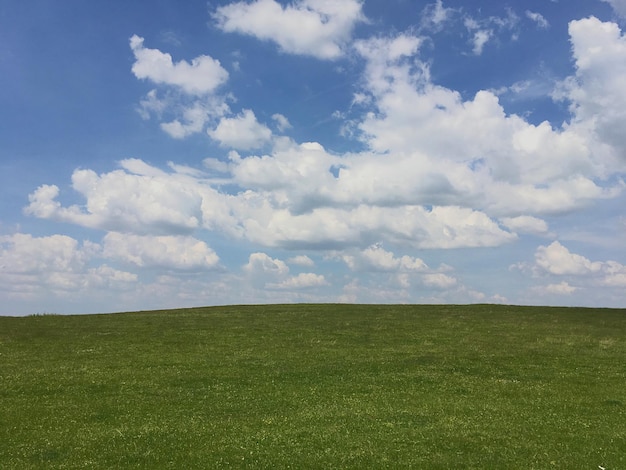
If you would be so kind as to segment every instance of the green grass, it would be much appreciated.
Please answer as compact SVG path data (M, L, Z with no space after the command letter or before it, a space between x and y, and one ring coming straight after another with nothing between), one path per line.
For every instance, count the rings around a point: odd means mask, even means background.
M223 307L107 315L0 318L0 469L57 468L286 468L549 469L626 469L626 310L515 307L487 305L455 306L280 305L276 306Z

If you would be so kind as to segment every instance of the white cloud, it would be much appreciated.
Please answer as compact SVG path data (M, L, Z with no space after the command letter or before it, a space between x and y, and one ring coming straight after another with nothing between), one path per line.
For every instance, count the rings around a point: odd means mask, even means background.
M541 246L536 249L534 271L540 274L546 274L557 276L568 276L572 279L576 279L580 284L599 286L611 288L621 288L626 287L626 266L616 261L592 261L581 255L571 252L557 241L547 246Z
M222 228L268 246L301 247L324 247L366 242L366 232L377 233L380 240L402 241L423 248L470 246L492 246L516 239L515 235L502 230L489 216L500 216L503 225L522 233L545 233L548 226L534 215L575 210L598 198L614 197L621 190L619 185L609 188L601 186L595 178L606 175L605 161L592 153L588 136L572 126L555 130L546 122L533 126L517 115L507 116L494 94L484 91L477 93L473 100L463 101L457 92L431 84L428 66L414 59L421 43L421 38L403 34L393 38L379 38L357 42L354 47L366 61L366 80L361 102L375 107L378 112L365 115L359 127L372 152L340 156L331 155L316 143L295 144L286 140L276 142L272 154L245 158L233 154L229 167L235 183L249 190L236 196L213 194L212 205L221 216L218 224L203 217L203 225ZM271 140L271 131L257 121L251 109L234 118L223 118L217 128L208 132L223 145L244 149L258 147ZM501 30L514 28L518 19L511 13L506 17L478 21L466 17L467 29L479 31L484 23ZM42 198L38 213L55 212L53 198ZM409 215L420 220L420 224L399 223L395 218ZM426 211L420 205L434 206Z
M103 239L103 256L135 265L141 267L151 268L155 267L175 270L192 271L212 269L218 266L219 258L215 252L207 246L204 242L188 236L143 236L110 232Z
M411 6L413 26L403 32L398 23L360 27L372 5L360 0L227 0L210 7L218 36L238 40L232 49L206 43L208 55L182 54L194 40L164 32L160 41L178 47L170 51L148 48L149 39L130 37L130 75L143 89L136 102L139 115L175 140L197 135L209 143L202 155L200 139L175 143L182 157L174 163L162 159L173 150L163 147L143 160L128 158L109 170L98 164L77 167L69 184L56 182L57 174L30 194L26 214L75 226L70 231L100 237L94 244L59 235L39 238L20 234L0 239L0 290L26 296L35 292L88 295L110 285L126 296L193 303L244 300L352 299L362 301L440 301L502 299L490 286L497 285L516 303L522 286L505 287L496 267L540 235L546 245L530 251L519 275L528 274L529 294L568 295L572 302L609 295L613 306L622 303L626 275L617 222L626 187L626 87L626 38L618 24L591 17L569 23L573 71L552 95L570 106L547 106L535 98L549 96L553 83L545 70L519 77L492 75L489 85L500 91L480 90L482 75L507 49L521 51L535 42L520 41L513 49L506 44L520 33L550 27L544 15L521 7L519 16L502 4L489 9L434 0ZM258 50L258 38L284 53L308 56L273 55L264 65L275 77L296 66L306 76L299 89L310 96L299 102L292 87L283 87L279 96L257 96L252 89L268 82L266 74L257 81L242 72L232 84L212 48L240 73ZM422 259L467 267L474 247L502 247L485 251L484 267L472 274L472 287L484 286L486 294L464 286L464 277L452 268L430 268ZM457 73L469 73L465 63L486 65L459 91L435 83L449 72L450 53L462 55ZM608 0L590 9L606 13L609 4L624 13L623 1ZM553 28L555 47L546 52L560 52L567 36ZM556 74L568 57L556 57L545 66ZM135 144L149 138L147 124L140 122ZM328 84L316 92L309 87L313 78ZM3 231L21 230L19 223L4 222ZM40 235L49 223L31 220ZM222 261L205 240L223 248ZM291 131L288 116L306 127ZM314 101L316 110L303 114L301 109ZM228 270L219 270L220 261L230 263ZM484 11L499 11L498 16L483 16ZM313 76L304 69L318 64ZM323 64L315 58L341 61ZM225 31L249 35L236 38ZM485 57L470 59L472 51Z
M602 266L600 262L593 263L585 257L572 253L557 241L547 246L540 246L535 253L535 261L537 266L552 274L559 275L571 274L578 275L587 274L600 271Z
M229 163L219 160L215 158L207 158L202 161L204 167L211 173L216 173L225 174L229 172Z
M149 119L152 114L156 114L159 118L166 111L169 105L167 100L160 98L156 89L152 89L147 93L145 98L140 101L140 105L138 109L140 116L145 120Z
M483 51L485 45L490 39L493 35L493 32L491 30L487 30L481 29L483 30L478 30L473 33L473 36L471 41L473 46L472 52L476 55L481 55Z
M546 29L550 27L549 23L544 16L539 13L530 11L531 10L526 10L525 13L526 17L535 22L539 28L544 29Z
M419 258L415 258L405 255L401 257L397 257L391 252L384 249L380 244L370 246L355 255L342 255L342 258L352 270L394 271L405 272L418 272L427 270L428 266Z
M181 118L173 120L173 121L160 124L161 129L174 138L181 139L186 137L192 134L201 132L209 119L209 113L203 104L198 102L185 109L183 109Z
M286 275L289 271L288 266L281 260L272 258L267 254L260 252L250 254L248 263L243 267L244 271L251 275L266 277L267 276L274 278Z
M409 34L359 41L353 46L365 62L360 101L366 111L356 125L366 151L335 155L316 142L297 143L285 137L274 137L267 127L259 123L251 109L233 118L224 118L210 134L222 144L247 150L272 142L269 154L243 157L231 151L229 163L206 159L205 166L221 174L219 179L205 179L202 173L172 167L169 173L135 159L122 160L121 169L99 175L89 169L76 170L72 177L73 189L85 200L83 204L64 206L59 202L59 187L45 184L31 194L27 214L104 230L145 235L178 235L206 229L271 247L291 249L336 249L348 246L363 249L379 241L393 245L426 249L496 246L517 240L516 232L546 234L547 225L539 216L573 211L597 199L617 196L624 184L606 181L622 167L599 145L590 129L602 129L603 119L589 110L596 99L593 76L609 82L606 90L617 104L624 100L622 89L611 81L609 57L618 71L622 68L623 40L616 26L590 19L570 25L578 73L564 90L574 103L575 122L556 129L547 122L533 125L520 116L506 113L495 94L484 90L465 100L458 92L432 83L428 65L417 58L422 39ZM373 250L379 264L400 262L392 253L390 260ZM237 187L237 193L225 193L222 184ZM594 57L591 51L598 40L602 46ZM618 117L624 110L605 105ZM185 127L169 129L184 136Z
M506 11L506 15L501 17L495 16L490 16L487 21L495 25L500 29L504 31L512 31L512 39L515 40L517 39L517 34L515 31L520 21L520 19L517 15L514 10L507 6Z
M426 285L430 287L434 287L440 289L449 289L457 284L457 279L453 277L447 275L443 273L430 273L422 275L422 282Z
M167 161L167 167L168 167L178 174L200 179L207 176L206 172L202 170L182 164L177 164L171 161ZM210 164L205 166L210 169Z
M213 182L188 173L168 173L130 159L122 162L122 170L98 175L89 170L76 170L72 178L74 189L87 200L84 206L61 206L57 186L42 186L30 195L28 214L111 231L167 235L187 233L204 228L272 247L325 249L352 246L366 247L377 241L423 248L448 248L502 245L518 237L495 222L497 216L507 228L524 233L542 233L546 230L538 215L574 211L597 199L617 196L624 186L617 180L611 185L604 181L620 167L587 130L601 122L597 116L582 112L584 99L576 98L576 122L556 130L547 121L534 126L518 115L507 115L494 93L482 91L465 101L458 92L431 83L428 65L416 58L422 39L406 34L357 42L354 46L366 63L361 102L371 108L356 126L368 151L334 156L316 142L298 144L287 138L273 138L270 130L258 122L251 109L234 118L224 118L211 134L223 144L248 149L273 141L271 154L244 158L231 152L230 163L218 162L224 181L242 188L237 194L226 194ZM607 57L620 56L622 40L612 27L590 19L583 27L609 32L615 51ZM578 70L604 70L605 62L585 59L590 53L577 53ZM585 92L588 82L577 76L575 85ZM620 102L621 87L606 88ZM568 95L575 99L578 88L570 86ZM572 36L581 42L574 23ZM608 80L608 72L599 75Z
M508 86L503 86L496 89L487 90L500 97L504 97L506 102L519 104L538 99L551 99L553 95L555 86L555 82L552 78L540 71L535 77L517 81Z
M623 130L626 126L626 90L623 85L622 77L626 75L626 38L616 23L603 22L594 17L569 22L569 29L576 69L576 74L563 82L555 97L569 101L573 117L571 127L582 135L590 134L597 153L596 159L603 158L602 162L606 173L619 169L625 171L626 139ZM601 155L607 144L614 149L612 155Z
M354 27L359 22L364 21L361 2L357 0L301 0L284 6L273 0L257 0L249 3L239 2L219 7L213 15L218 27L226 32L236 32L275 42L286 53L310 55L322 59L336 59L344 54L344 50Z
M472 46L472 51L474 55L481 55L486 44L498 35L506 32L511 34L511 40L517 40L518 36L517 30L517 26L519 22L519 18L511 9L507 9L507 15L502 17L496 16L491 16L484 18L476 18L466 15L464 19L464 25L466 29L471 36L469 41Z
M295 215L284 209L275 210L266 205L264 209L257 206L251 206L250 215L254 215L255 221L249 220L246 224L246 236L252 241L266 245L287 248L298 248L329 249L366 244L368 239L377 234L382 239L419 248L448 248L486 246L496 246L516 239L515 235L502 230L498 225L482 213L455 207L438 207L429 212L420 206L404 206L393 208L361 205L351 210L327 208L315 209L309 212Z
M81 269L86 264L92 253L97 247L87 242L87 245L81 248L78 241L65 235L55 235L37 238L31 235L18 233L10 236L0 236L0 241L2 249L0 253L0 265L3 272L26 274L46 272L75 271Z
M503 302L503 297L495 295L489 297L485 294L465 287L459 283L457 279L441 273L402 273L390 275L378 273L377 275L352 279L343 286L342 291L338 298L339 302L362 303L403 303L401 302L426 304L435 303L464 303L480 301Z
M229 147L240 150L249 150L261 147L270 141L272 137L272 132L268 127L258 122L253 111L246 109L240 115L233 118L222 118L217 127L213 130L208 131L209 136L218 141L221 146Z
M353 279L343 287L342 292L337 301L340 303L356 303L358 300L358 294L360 290L360 287L357 279Z
M218 61L206 56L199 56L190 63L183 61L174 63L170 54L143 47L143 39L135 35L129 40L136 60L132 67L133 74L139 79L147 79L166 88L164 94L160 96L156 89L150 90L137 108L142 119L148 119L154 114L159 120L172 119L160 124L161 129L173 138L182 139L192 134L202 132L209 120L225 115L229 110L224 98L215 94L219 86L227 81L228 73L223 69ZM172 90L184 92L182 93L172 92Z
M45 219L59 219L61 214L67 211L66 209L62 209L60 203L55 200L58 196L60 192L58 186L43 184L32 193L28 197L30 204L24 210L25 214L34 216Z
M276 125L279 131L284 131L292 127L292 126L288 120L284 115L277 113L276 113L272 115L272 119L276 122Z
M314 273L301 273L296 276L290 277L278 283L268 283L265 287L272 289L299 289L315 287L326 286L328 283L323 275L319 275Z
M174 63L170 54L164 53L157 49L151 49L144 47L144 39L134 34L130 39L130 45L135 57L135 61L132 67L133 74L139 79L147 79L155 83L177 87L186 93L194 95L199 95L211 93L228 79L228 72L220 66L220 62L204 54L195 58L190 62L182 61Z
M265 190L274 192L276 198L287 199L295 207L305 206L312 207L321 200L327 200L333 197L330 193L334 184L334 178L330 171L331 167L340 160L325 151L323 147L316 143L305 143L298 145L290 143L280 148L275 148L273 154L260 157L254 156L242 159L236 157L231 159L232 172L235 180L243 187L256 190Z
M314 261L309 257L305 255L299 255L290 258L286 261L290 264L292 264L302 266L310 267L315 265Z
M567 282L563 281L557 284L549 284L544 287L541 287L537 289L542 293L561 295L568 295L573 293L578 290L576 287L570 286Z
M282 290L283 283L290 282L295 283L295 280L289 281L289 267L285 262L277 258L273 258L262 252L250 253L248 261L242 268L246 278L246 283L254 289L260 290L268 288ZM284 289L289 289L286 283ZM293 284L291 287L297 287Z
M604 278L602 279L601 284L608 287L626 288L626 266L614 261L607 261L603 266L603 270L605 274Z
M518 233L527 233L540 235L544 235L548 233L548 225L544 220L530 216L520 216L516 217L502 218L501 221L507 228Z
M418 51L424 39L408 34L400 34L392 38L379 37L356 41L354 45L355 50L366 60L365 76L368 81L368 88L372 91L366 94L357 94L359 103L367 102L371 92L378 93L388 90L390 80L407 77L409 69L405 67L398 67L397 64L402 64L404 59L414 56ZM388 65L395 65L389 70Z
M76 205L62 207L55 199L59 193L58 187L46 185L42 186L29 196L30 205L25 209L26 213L45 218L82 225L88 227L114 231L144 233L160 232L165 233L190 231L199 227L202 216L202 196L187 185L189 178L179 175L173 176L154 174L154 168L149 166L150 172L134 174L121 170L99 175L91 170L76 170L72 176L72 187L87 199L84 208ZM138 166L134 160L126 160L126 164Z
M365 92L371 96L375 112L369 112L358 126L362 133L362 138L376 154L366 166L366 158L359 158L357 169L371 169L368 181L375 177L381 181L379 194L384 194L385 188L395 189L396 201L408 199L425 204L469 204L495 215L510 217L527 214L541 214L572 211L581 208L594 199L614 197L622 191L620 182L607 187L600 184L614 166L609 158L589 140L589 135L574 125L555 130L547 121L535 126L518 115L507 115L494 94L480 90L471 100L463 101L459 93L431 83L427 64L405 60L389 60L388 47L378 48L378 39L371 43L356 45L367 61ZM349 176L352 169L345 161L339 177Z
M54 235L43 237L34 237L28 234L20 233L8 236L0 236L0 291L5 291L10 297L35 298L43 294L58 295L68 295L97 288L128 289L138 280L136 274L118 270L101 263L98 267L90 267L89 263L92 259L100 257L101 246L88 241L81 243L70 237L63 235Z
M601 0L610 4L617 14L624 18L626 18L626 0Z
M403 289L408 289L411 285L411 276L407 273L400 273L396 275L396 280L399 286Z
M221 231L227 235L241 237L269 246L323 248L367 243L368 236L423 248L450 248L466 246L495 246L515 239L515 235L503 230L484 213L454 206L444 206L427 209L401 201L391 206L384 195L369 201L369 196L358 197L358 187L344 195L338 194L341 205L350 204L345 208L334 208L333 194L316 185L316 172L309 173L308 165L318 163L314 156L324 157L321 148L309 145L300 148L304 153L295 153L299 167L297 172L287 173L284 178L264 162L273 163L271 158L257 160L260 166L236 180L247 187L265 185L259 192L250 190L234 195L221 194L200 178L184 173L167 173L137 160L122 161L124 169L100 175L90 170L75 170L73 177L73 188L87 199L85 206L62 207L57 199L58 187L43 186L30 195L30 204L25 211L37 216L105 230L141 234L180 234L202 228ZM328 170L324 178L335 179ZM243 162L256 162L251 156ZM234 174L240 174L236 161ZM304 155L309 155L312 159L307 163ZM313 207L301 207L306 203Z
M394 280L401 289L409 289L412 279L417 279L422 285L438 289L449 289L457 284L457 279L442 272L448 267L444 266L435 271L429 268L423 260L405 255L397 258L393 252L385 250L380 244L375 244L361 251L354 253L341 253L336 256L343 260L352 271L369 272L395 273Z
M421 26L423 28L437 32L443 30L444 25L450 21L451 17L455 11L454 9L444 7L442 0L436 0L436 2L431 4L426 5L422 11L421 20Z

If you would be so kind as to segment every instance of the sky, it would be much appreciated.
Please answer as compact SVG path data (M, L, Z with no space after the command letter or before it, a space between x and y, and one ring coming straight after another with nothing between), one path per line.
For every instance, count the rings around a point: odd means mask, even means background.
M6 0L0 6L0 315L96 313L212 305L308 302L385 303L495 303L626 308L626 0L530 0L523 2L368 0L127 1L87 2L80 0Z

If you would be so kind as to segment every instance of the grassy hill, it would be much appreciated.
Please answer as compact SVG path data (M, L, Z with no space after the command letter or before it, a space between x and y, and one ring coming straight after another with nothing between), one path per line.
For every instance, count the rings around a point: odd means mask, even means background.
M221 307L106 315L9 317L0 318L0 468L225 468L481 468L626 469L626 310L494 306L273 305Z

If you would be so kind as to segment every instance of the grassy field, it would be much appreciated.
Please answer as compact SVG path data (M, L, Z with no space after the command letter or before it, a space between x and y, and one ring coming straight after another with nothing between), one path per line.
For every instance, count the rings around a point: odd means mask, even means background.
M487 305L463 306L280 305L276 306L240 306L104 315L0 318L0 469L53 468L278 468L557 469L626 469L626 310L515 307Z

